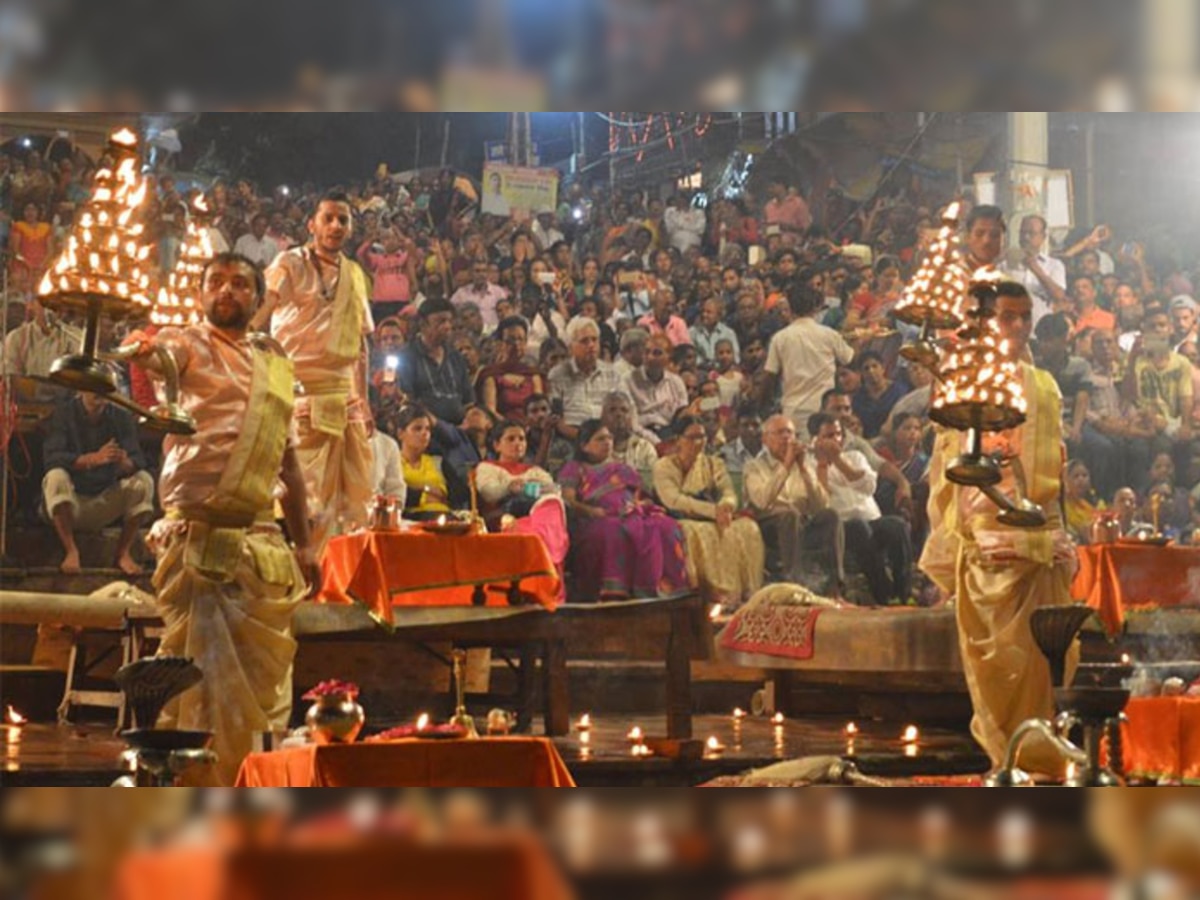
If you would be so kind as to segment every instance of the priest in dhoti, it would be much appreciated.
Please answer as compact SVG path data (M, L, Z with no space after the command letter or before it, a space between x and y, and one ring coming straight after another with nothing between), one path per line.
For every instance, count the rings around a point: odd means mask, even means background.
M999 508L976 488L957 485L945 478L946 465L965 448L966 434L946 429L939 434L930 467L931 491L929 506L931 533L919 565L944 593L956 597L959 646L974 713L970 730L996 766L1002 762L1010 737L1022 722L1033 717L1054 718L1054 702L1048 664L1033 639L1029 620L1037 607L1071 603L1069 588L1076 561L1074 547L1064 529L1060 501L1061 476L1064 460L1061 424L1061 397L1053 376L1030 363L1031 300L1021 285L1003 281L998 287L996 323L1022 378L1028 406L1026 422L1013 430L985 436L984 451L1018 458L1023 469L1026 496L1043 507L1049 521L1041 528L1016 528L998 522ZM1017 763L1027 771L1062 776L1065 764L1041 737L1031 737ZM1014 467L1006 467L998 488L1010 497L1016 497ZM1078 656L1076 646L1068 663L1068 681Z
M373 330L367 279L360 266L341 253L352 232L351 208L347 196L334 191L322 197L308 223L311 240L307 245L280 253L266 271L267 298L253 321L257 328L269 322L271 333L291 356L302 391L296 402L297 449L308 492L314 545L319 555L330 537L356 525L366 525L371 496L372 452L367 424L370 418L366 387L367 337Z
M292 436L293 366L273 339L246 331L265 290L262 274L250 260L232 253L216 256L203 273L200 299L207 320L196 326L164 329L151 339L138 331L126 341L140 343L137 360L154 373L161 373L161 360L151 352L155 345L167 349L178 368L181 404L196 421L197 434L167 436L159 488L164 517L152 527L150 542L159 559L153 582L165 629L159 653L192 658L205 676L199 685L183 693L165 709L160 726L215 732L216 783L232 784L241 761L250 750L254 732L287 729L292 704L292 667L296 646L290 627L294 608L309 587L318 584L318 572L309 538L304 485ZM280 501L294 546L289 546L275 520L275 501Z

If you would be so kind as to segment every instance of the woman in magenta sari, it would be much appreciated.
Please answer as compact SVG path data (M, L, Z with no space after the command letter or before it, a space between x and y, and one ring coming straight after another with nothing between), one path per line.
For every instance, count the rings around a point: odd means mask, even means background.
M588 420L580 426L576 457L558 473L565 501L574 515L572 530L572 562L576 598L587 601L653 597L676 592L688 587L683 535L678 523L659 508L641 496L641 478L635 469L611 459L612 435L598 420Z

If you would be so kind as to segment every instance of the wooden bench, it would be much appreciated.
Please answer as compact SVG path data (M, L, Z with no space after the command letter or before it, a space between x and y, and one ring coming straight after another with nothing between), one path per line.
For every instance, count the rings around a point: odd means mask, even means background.
M446 643L465 648L515 649L516 653L518 729L527 731L533 719L537 682L541 682L545 733L554 737L570 731L570 704L567 666L570 659L592 658L598 634L628 641L631 635L656 635L655 659L665 667L667 731L670 738L686 738L692 735L691 660L709 658L711 637L704 605L699 595L687 594L661 598L600 604L565 604L552 613L541 607L395 607L395 628L391 632L376 624L361 607L304 603L296 614L294 629L298 642L402 641L423 645Z

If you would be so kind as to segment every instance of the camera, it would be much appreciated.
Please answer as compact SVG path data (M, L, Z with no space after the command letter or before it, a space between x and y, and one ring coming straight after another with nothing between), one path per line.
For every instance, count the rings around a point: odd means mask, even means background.
M537 283L544 286L549 286L555 284L557 276L552 272L540 272L537 277Z

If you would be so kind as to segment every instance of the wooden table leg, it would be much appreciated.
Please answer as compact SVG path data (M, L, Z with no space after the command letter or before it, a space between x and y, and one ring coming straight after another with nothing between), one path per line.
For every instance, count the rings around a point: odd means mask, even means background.
M517 715L516 731L523 734L531 732L533 715L536 678L535 672L537 657L536 645L530 642L524 642L518 648L519 669L518 674Z
M692 704L690 664L691 656L690 624L686 612L672 610L670 617L670 628L666 652L666 681L667 737L675 739L690 739L692 735Z
M566 645L562 639L552 639L545 642L545 652L543 658L544 728L547 736L560 736L568 734L570 730L569 689Z

